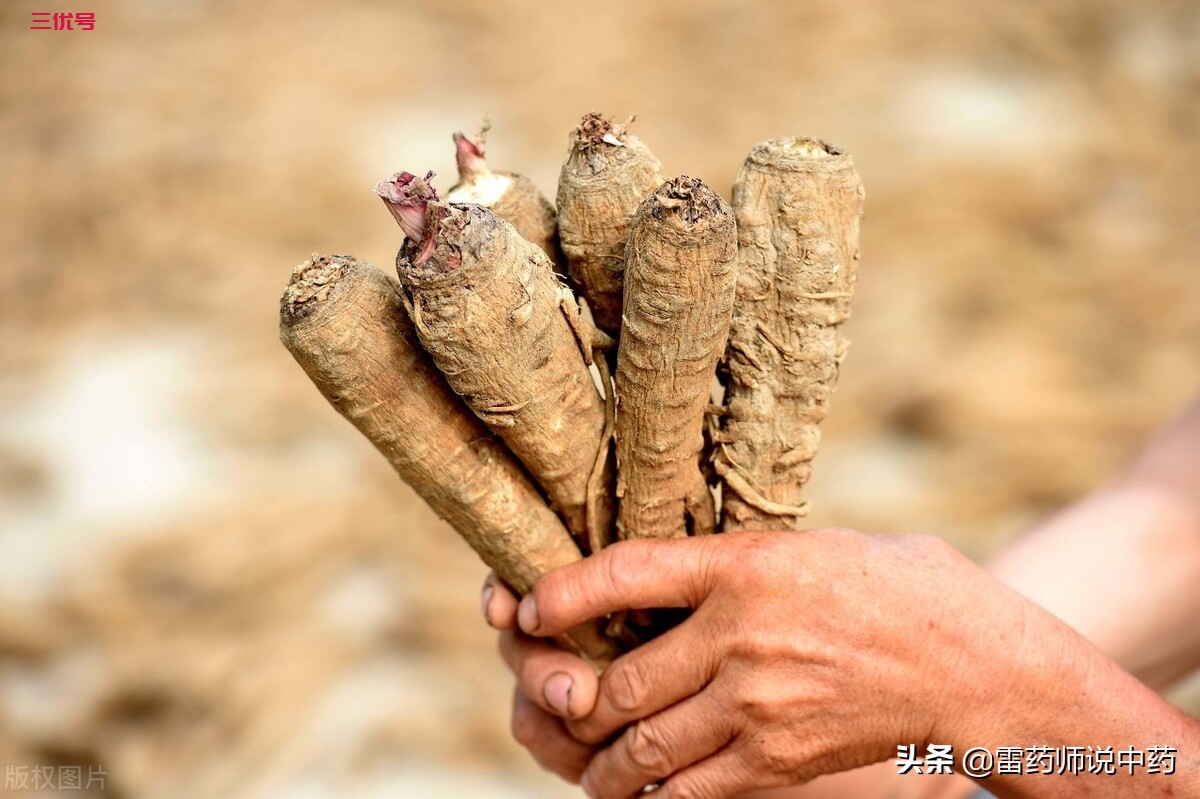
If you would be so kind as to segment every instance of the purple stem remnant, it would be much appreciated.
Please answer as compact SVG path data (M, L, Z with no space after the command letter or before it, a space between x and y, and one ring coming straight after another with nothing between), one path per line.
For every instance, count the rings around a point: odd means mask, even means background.
M460 180L469 183L480 177L490 174L490 170L486 160L485 151L485 145L482 137L473 139L460 132L456 132L452 135L456 146L456 159Z
M430 170L424 178L417 178L414 174L406 172L396 173L391 179L379 182L374 188L408 239L418 245L418 254L412 259L413 265L419 265L427 259L435 247L436 224L428 224L427 209L430 204L438 202L438 194L429 182L435 174Z

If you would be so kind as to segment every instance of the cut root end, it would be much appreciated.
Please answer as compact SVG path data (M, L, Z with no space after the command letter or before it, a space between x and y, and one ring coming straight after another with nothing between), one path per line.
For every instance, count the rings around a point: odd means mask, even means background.
M572 133L572 143L577 149L584 150L605 146L625 147L624 136L627 128L633 121L635 117L631 115L624 123L617 123L606 118L597 112L588 112L582 119L579 125Z
M792 155L808 158L825 158L844 154L842 150L836 146L821 140L805 137L789 137L776 141L777 146Z
M314 253L309 259L295 268L281 299L281 319L286 326L316 314L328 296L338 288L340 280L350 271L358 266L358 260L348 255L321 255Z
M720 197L701 180L684 175L667 181L654 192L659 217L674 216L686 226L690 227L700 221L728 211L728 207Z

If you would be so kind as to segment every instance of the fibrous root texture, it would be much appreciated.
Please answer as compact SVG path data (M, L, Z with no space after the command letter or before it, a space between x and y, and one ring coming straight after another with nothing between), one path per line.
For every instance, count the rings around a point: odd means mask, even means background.
M733 190L733 207L737 217L739 266L734 314L723 368L727 381L724 414L717 437L715 466L723 481L722 530L795 529L806 510L800 494L810 475L820 438L819 425L826 413L847 345L838 328L849 317L859 255L858 242L864 192L850 155L819 140L786 138L755 145L736 178Z
M524 594L546 572L581 558L580 551L555 513L547 507L535 486L504 448L457 398L419 343L397 281L372 266L348 256L315 256L296 268L280 302L280 338L329 402L377 447L399 474L441 518L445 519L501 578ZM615 656L613 645L601 636L595 624L573 629L563 643L600 665Z
M579 309L571 293L554 275L546 253L520 237L511 225L479 205L450 205L430 201L426 210L429 228L406 242L397 255L397 271L417 336L452 388L528 469L579 543L590 550L611 540L614 520L613 470L605 428L605 408L589 370L592 343L579 328Z
M559 235L570 276L585 298L597 326L615 338L621 333L625 247L634 215L640 203L663 182L661 164L644 144L627 130L628 124L616 124L595 113L588 113L571 135L568 153L560 174L557 198Z
M565 258L559 245L557 213L554 206L527 177L513 172L492 171L486 157L485 129L472 138L462 133L454 133L459 182L447 192L446 201L455 204L478 204L487 208L500 218L512 224L521 237L543 250L551 260L558 275L565 276Z
M754 147L738 173L729 205L701 180L686 176L664 181L658 159L622 124L589 112L573 131L559 180L556 209L522 176L489 168L483 135L454 134L459 179L443 202L427 174L399 172L375 188L405 236L396 258L397 280L348 256L316 256L296 269L281 301L281 338L326 398L381 451L404 480L474 548L499 578L524 595L542 575L622 539L664 539L721 532L798 528L807 508L802 495L847 345L839 330L850 314L864 192L849 154L813 138L768 140ZM631 608L573 630L559 642L600 667L679 621L657 608ZM565 256L569 280L554 272Z
M733 310L737 241L734 216L730 206L700 180L684 176L666 182L640 205L632 224L627 250L624 289L624 323L619 344L617 373L618 533L621 538L667 538L714 532L714 501L699 467L704 418L716 365L723 352Z

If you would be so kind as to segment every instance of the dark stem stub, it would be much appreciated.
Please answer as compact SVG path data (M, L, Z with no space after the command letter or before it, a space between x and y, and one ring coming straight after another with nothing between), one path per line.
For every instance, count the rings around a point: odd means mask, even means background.
M582 119L579 125L572 133L572 139L575 146L580 150L587 150L604 144L619 147L625 146L622 138L629 124L633 121L633 116L623 123L616 123L606 118L597 112L589 112Z

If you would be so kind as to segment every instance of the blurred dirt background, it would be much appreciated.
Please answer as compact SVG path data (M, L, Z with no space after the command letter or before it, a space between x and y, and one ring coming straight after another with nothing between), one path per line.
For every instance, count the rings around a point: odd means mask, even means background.
M343 2L102 0L78 7L10 0L0 7L0 678L0 763L102 765L109 797L576 796L537 770L507 739L508 680L477 611L483 567L392 475L382 459L324 403L277 341L277 299L292 267L313 251L355 253L389 269L400 234L370 188L392 171L433 169L452 182L452 132L491 116L493 165L528 173L552 196L569 129L586 110L639 115L634 130L663 158L667 173L699 175L724 191L753 142L780 134L817 134L851 150L867 186L868 208L852 347L812 485L813 523L942 533L976 557L1094 485L1200 386L1200 8L1167 0L991 3L683 0L648 2ZM95 11L95 31L30 31L31 11Z

